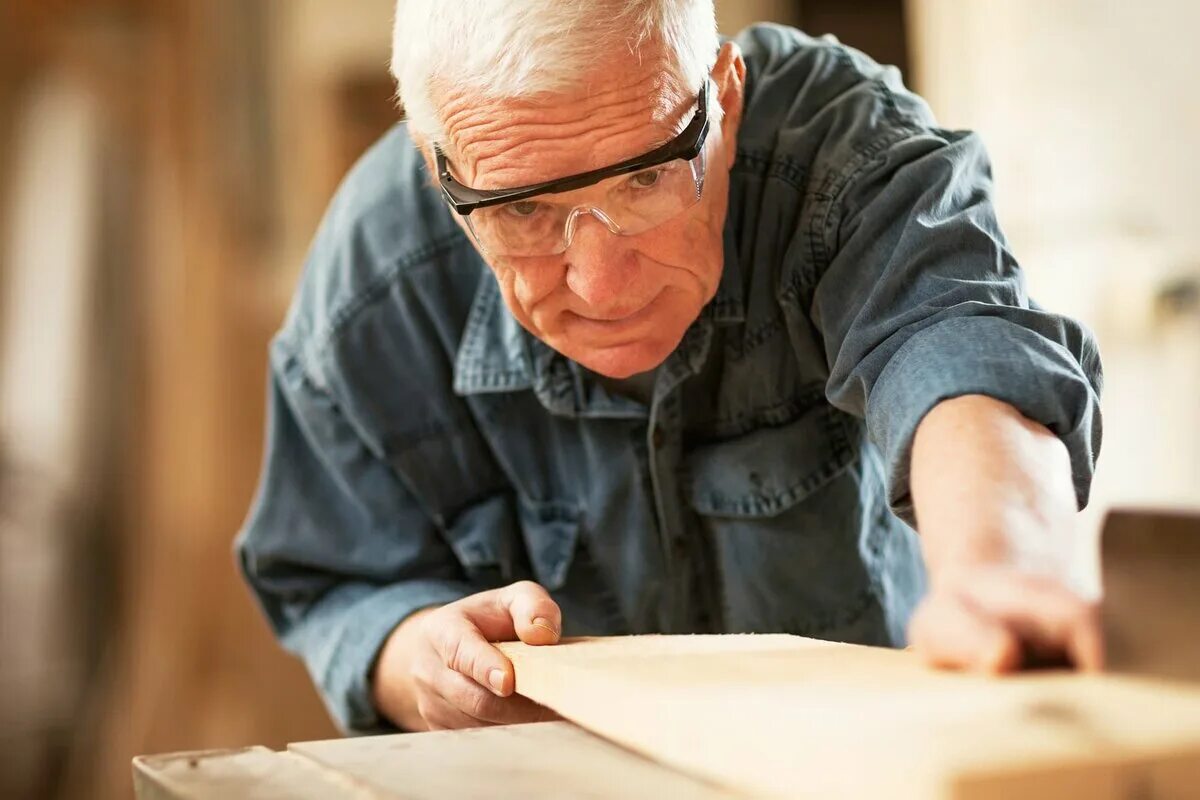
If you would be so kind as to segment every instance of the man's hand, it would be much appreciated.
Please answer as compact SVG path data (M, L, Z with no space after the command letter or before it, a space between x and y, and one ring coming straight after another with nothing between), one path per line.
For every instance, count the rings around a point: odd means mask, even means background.
M999 673L1036 665L1069 664L1089 671L1102 668L1103 650L1097 605L1071 587L1072 561L1082 555L1075 539L1075 499L1066 447L1049 429L1022 416L1014 407L987 397L972 395L941 402L921 422L913 445L911 485L917 520L930 579L930 590L909 624L909 642L930 662L939 666Z
M1103 659L1097 604L1087 602L1055 580L1011 567L988 566L965 570L931 591L912 618L909 631L910 643L932 664L943 667L971 669L991 673L1007 672L1030 666L1072 665L1085 670L1100 670Z
M513 693L515 678L512 663L489 642L519 640L531 645L557 644L561 630L561 610L543 587L526 580L500 589L479 593L445 606L424 610L410 616L393 631L381 651L373 677L373 695L377 708L395 723L408 730L452 729L555 719L553 712Z

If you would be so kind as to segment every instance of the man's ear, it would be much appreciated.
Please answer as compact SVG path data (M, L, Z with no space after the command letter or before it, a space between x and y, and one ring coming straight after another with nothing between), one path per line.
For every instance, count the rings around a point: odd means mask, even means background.
M718 98L723 111L722 128L722 136L727 143L728 165L731 168L736 156L736 137L742 118L744 99L746 66L739 46L735 42L729 41L723 44L711 72L711 76L717 88Z

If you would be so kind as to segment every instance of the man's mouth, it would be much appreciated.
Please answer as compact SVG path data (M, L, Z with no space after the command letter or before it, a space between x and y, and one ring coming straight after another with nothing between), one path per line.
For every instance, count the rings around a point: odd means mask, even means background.
M627 311L623 310L603 314L587 313L587 314L570 311L563 311L563 325L569 332L590 335L610 335L618 331L623 331L644 322L653 316L662 296L661 292L647 303L638 308Z

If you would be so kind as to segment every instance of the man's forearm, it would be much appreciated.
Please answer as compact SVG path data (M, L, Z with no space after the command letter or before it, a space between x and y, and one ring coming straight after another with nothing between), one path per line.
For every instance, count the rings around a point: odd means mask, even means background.
M960 570L987 564L1008 564L1066 577L1076 505L1067 450L1060 440L1045 427L1024 417L1011 405L980 395L969 395L942 402L929 412L918 427L913 448L910 483L918 526L932 583L952 578Z

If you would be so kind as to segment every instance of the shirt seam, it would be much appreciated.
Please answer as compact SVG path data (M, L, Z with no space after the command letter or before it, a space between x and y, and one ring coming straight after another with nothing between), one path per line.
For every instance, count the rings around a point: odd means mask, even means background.
M810 262L813 273L808 280L808 285L815 285L818 277L829 265L837 248L828 238L829 233L841 221L843 210L842 205L847 189L881 161L886 150L906 138L921 133L922 129L914 126L910 128L893 128L869 145L862 148L851 158L846 168L839 173L833 173L810 195L816 207L810 218L807 234L809 240Z
M907 138L931 131L931 126L912 118L901 110L896 101L897 95L883 77L871 79L871 89L880 101L890 124L885 132L868 144L859 148L840 171L830 172L809 196L815 205L806 234L809 240L810 261L813 272L808 283L813 286L830 262L836 249L836 244L829 241L828 236L842 217L844 210L841 206L848 188L882 160L881 156L890 147Z
M290 335L280 336L277 344L304 364L305 372L311 375L312 371L307 359L324 357L332 346L337 343L358 316L367 308L373 304L404 275L412 270L428 267L432 259L470 243L460 231L453 231L431 241L392 260L382 272L330 313L328 322L318 330L305 330L302 325L296 324L296 331L303 338L309 339L308 345L293 342Z

